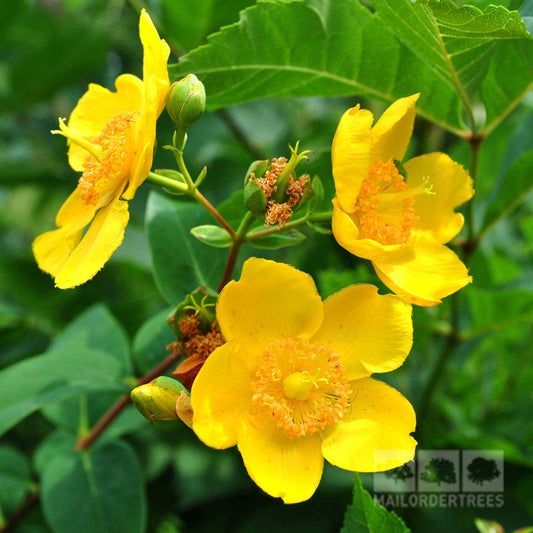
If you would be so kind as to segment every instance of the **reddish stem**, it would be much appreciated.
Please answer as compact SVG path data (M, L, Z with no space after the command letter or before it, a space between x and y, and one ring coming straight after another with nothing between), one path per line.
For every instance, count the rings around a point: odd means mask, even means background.
M0 527L0 533L5 533L15 527L18 523L33 507L39 500L39 487L34 492L30 494L17 510L12 514L5 524Z
M101 435L106 429L130 402L130 397L128 393L119 398L115 404L108 410L92 428L89 433L79 439L74 446L75 450L79 451L88 449ZM181 355L181 351L178 350L171 353L153 369L143 377L137 379L137 385L142 385L151 381L165 372Z

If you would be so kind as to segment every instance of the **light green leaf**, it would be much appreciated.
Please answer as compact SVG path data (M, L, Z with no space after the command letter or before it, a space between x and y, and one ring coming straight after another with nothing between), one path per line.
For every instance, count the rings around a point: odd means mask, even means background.
M199 205L187 202L171 200L155 192L149 196L146 215L147 231L152 257L155 278L161 292L168 302L174 305L183 300L186 295L200 286L217 287L224 269L226 252L207 247L191 237L190 232L192 228L210 221L210 216Z
M191 234L201 242L214 247L223 248L231 246L233 240L226 230L218 226L212 225L202 225L196 227L191 230Z
M352 504L348 508L345 515L343 527L340 533L379 533L383 532L392 533L407 533L410 531L401 519L393 512L388 511L378 503L374 501L370 495L362 486L359 476L355 473L355 480Z
M76 350L57 351L33 357L11 366L0 373L0 435L12 427L28 415L51 403L89 391L126 392L127 390L123 383L123 367L114 357L82 347Z
M306 236L297 230L288 230L247 241L253 246L257 248L270 249L275 249L295 245L303 242L306 238Z
M145 530L146 516L146 504L142 478L138 460L130 446L123 442L119 441L103 446L98 446L88 451L79 453L74 451L60 452L45 465L42 475L42 501L45 517L55 533L140 533Z
M509 44L505 50L513 50L529 40L532 45L531 37L517 11L509 11L505 7L492 5L482 11L475 7L466 5L459 8L450 0L427 0L414 3L409 0L373 0L380 18L391 27L400 41L412 50L444 83L459 92L465 102L470 100L483 80L495 52L508 40L519 40ZM514 88L517 84L524 89L524 77L529 77L529 84L532 80L531 70L518 74L512 69L504 69L508 74L500 79L498 84L507 87ZM485 104L490 107L496 95L486 95ZM502 57L494 65L501 72ZM489 123L493 117L492 113L488 118Z
M208 44L192 51L169 68L171 79L178 79L190 72L195 73L206 85L208 107L214 109L258 98L278 96L323 96L327 97L348 95L371 96L387 101L418 92L422 93L417 110L452 131L461 131L460 102L455 90L450 86L408 48L402 45L379 18L356 0L308 0L282 2L260 1L254 6L241 12L239 23L223 28L221 32L210 36Z

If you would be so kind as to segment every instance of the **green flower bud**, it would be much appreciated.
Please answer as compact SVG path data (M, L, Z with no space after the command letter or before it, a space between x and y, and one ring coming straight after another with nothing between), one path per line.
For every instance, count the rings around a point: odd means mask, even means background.
M184 386L178 381L166 376L161 376L148 383L135 388L131 391L130 395L133 403L137 409L145 418L159 429L163 431L171 431L181 426L182 424L176 410L176 403L182 392L187 392Z
M205 89L203 83L193 74L189 74L182 79L172 84L167 95L166 107L169 115L178 128L186 129L200 118L205 111L206 101Z
M244 188L244 204L246 209L256 215L263 214L265 211L267 203L267 198L264 192L261 188L256 182L252 181L248 181Z

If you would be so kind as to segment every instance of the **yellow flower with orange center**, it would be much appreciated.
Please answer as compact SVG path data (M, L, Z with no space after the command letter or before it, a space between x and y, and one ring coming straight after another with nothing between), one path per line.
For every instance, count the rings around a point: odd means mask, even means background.
M464 217L453 210L473 196L472 180L464 168L444 153L432 153L418 156L401 165L413 130L418 94L395 101L383 114L373 127L373 113L357 106L348 110L340 120L332 145L332 164L336 193L333 203L332 229L337 242L354 255L371 260L378 275L388 287L411 302L423 306L437 305L445 297L472 282L465 265L445 244L458 234L464 223Z
M372 373L393 371L405 361L412 344L411 306L395 295L378 295L376 286L368 285L350 286L322 301L311 276L288 265L254 257L245 262L240 280L231 282L221 292L217 305L217 319L226 341L207 358L192 387L193 430L206 445L221 449L237 445L250 476L264 491L291 504L310 499L321 479L324 458L334 465L352 471L369 472L389 470L413 459L416 442L409 434L415 429L415 414L409 402L393 388L370 377Z
M96 84L91 84L74 109L67 124L60 118L60 130L54 131L67 137L69 149L68 154L69 164L74 170L82 172L78 186L62 206L56 217L57 229L40 235L33 243L33 251L40 268L53 276L58 288L72 288L92 278L102 267L122 242L129 215L127 201L133 198L137 189L147 177L151 169L156 131L156 122L164 107L169 85L167 65L170 50L166 42L160 38L148 14L143 10L140 17L139 30L144 51L143 66L143 81L130 73L119 76L115 83L117 91L113 92Z

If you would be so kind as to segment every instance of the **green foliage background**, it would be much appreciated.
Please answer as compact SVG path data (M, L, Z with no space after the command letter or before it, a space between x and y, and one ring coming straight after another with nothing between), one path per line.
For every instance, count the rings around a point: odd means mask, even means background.
M470 223L456 244L469 242L469 267L475 282L436 308L415 308L415 345L404 367L385 377L414 404L418 417L417 439L422 449L495 449L505 451L505 505L501 508L395 509L413 532L474 531L475 517L499 521L508 531L533 523L533 327L533 39L533 1L471 2L477 9L449 1L357 0L153 0L146 2L115 0L21 1L0 3L0 497L0 530L25 502L40 499L13 529L24 533L65 532L298 531L372 531L404 531L401 521L371 514L368 498L357 483L351 512L343 519L354 489L353 474L329 467L312 501L289 507L263 494L248 477L236 450L216 451L204 447L186 427L172 434L160 433L129 406L87 452L73 451L73 445L123 393L167 355L165 346L174 340L165 320L172 307L201 282L216 288L224 266L226 251L205 246L188 235L190 227L211 222L198 206L142 186L130 206L131 218L124 243L97 277L75 290L55 290L51 278L38 270L30 250L33 238L52 227L56 212L78 179L66 162L64 139L49 135L59 116L68 116L90 81L112 88L115 76L127 71L141 76L142 53L137 30L139 9L145 6L171 48L171 81L193 71L206 84L209 112L191 128L185 154L191 171L198 173L205 164L209 170L201 191L235 224L242 211L239 190L251 160L287 155L289 142L315 151L304 172L320 175L325 188L325 209L334 192L330 164L330 146L339 118L356 100L378 115L394 99L421 91L411 155L442 149L473 172L469 137L484 136L477 162L476 197L466 214ZM351 283L379 282L368 264L344 252L331 237L306 229L303 244L271 251L247 246L242 253L284 260L313 275L323 297ZM172 125L164 113L158 124L159 145L171 142ZM170 153L158 150L154 168L173 167ZM365 487L372 489L372 475L361 476Z

